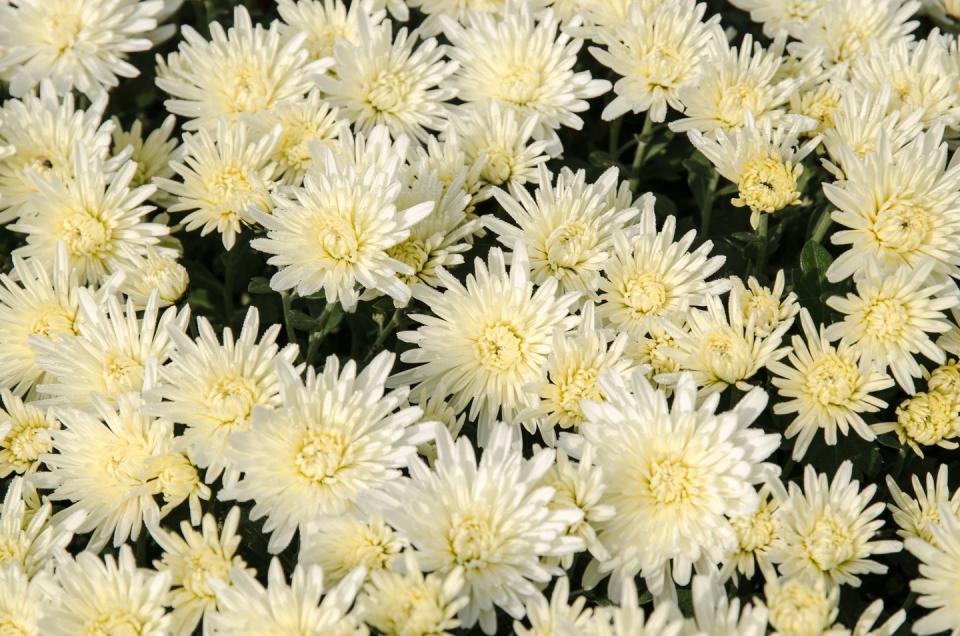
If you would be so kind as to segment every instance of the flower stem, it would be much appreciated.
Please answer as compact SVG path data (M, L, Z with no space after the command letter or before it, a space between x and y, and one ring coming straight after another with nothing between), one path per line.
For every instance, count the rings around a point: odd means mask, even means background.
M825 208L821 213L818 219L811 236L811 240L817 243L821 243L832 223L831 212L829 208Z
M640 180L640 171L645 161L652 130L652 120L649 115L645 117L642 130L637 137L637 146L631 168L629 183L630 190L635 194Z
M283 314L284 320L285 330L289 343L295 343L297 342L295 330L292 321L292 309L293 295L286 292L281 292Z
M381 351L386 340L396 329L399 326L401 314L399 307L394 312L390 319L381 329L369 352L364 360L364 364L368 363L374 356Z
M618 159L620 151L619 142L620 133L622 126L623 118L621 117L616 119L611 123L610 130L609 146L608 151L614 161Z
M767 264L768 248L768 238L769 214L760 214L760 217L756 232L758 240L758 249L756 265L756 275L758 279L763 280Z

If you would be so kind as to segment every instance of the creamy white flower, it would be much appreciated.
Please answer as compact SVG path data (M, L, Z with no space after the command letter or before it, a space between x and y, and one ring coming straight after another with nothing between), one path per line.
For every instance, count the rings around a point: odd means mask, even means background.
M752 276L748 277L746 287L738 276L731 277L731 293L737 295L744 315L745 322L752 323L755 333L762 337L770 335L781 325L788 321L792 324L794 318L801 308L797 302L797 296L794 291L784 295L786 278L783 270L778 270L772 288L763 286Z
M952 439L960 435L960 408L953 397L936 391L917 393L900 404L896 410L896 421L878 423L871 426L872 430L878 434L894 431L900 443L910 447L920 458L924 457L922 446L938 446L952 451L959 445Z
M417 297L428 306L432 315L415 314L411 316L422 325L415 331L400 332L398 338L417 347L402 353L401 360L418 366L396 375L390 384L417 384L432 394L445 397L452 395L451 406L458 413L470 405L469 419L479 418L481 430L479 438L484 446L487 433L499 414L505 421L513 421L521 410L536 404L535 396L525 391L525 386L540 379L546 363L554 330L569 331L576 319L568 314L578 294L557 295L556 279L550 279L537 288L530 279L529 262L522 247L513 253L512 263L508 270L503 252L493 247L486 262L476 258L474 272L462 283L443 270L437 273L446 290L421 289Z
M589 633L599 636L618 636L628 634L632 636L680 636L684 629L684 619L675 604L669 601L658 603L656 608L646 616L640 604L635 581L631 578L624 580L614 596L620 606L605 606L596 608L592 620L589 625Z
M437 457L432 470L418 458L411 461L409 476L388 483L379 506L385 519L411 541L423 571L445 574L462 566L465 580L464 591L470 601L458 614L464 627L471 627L478 622L485 633L494 634L497 624L495 608L499 607L514 619L523 618L525 601L539 594L538 585L546 584L558 570L541 562L542 557L560 557L584 549L582 539L566 536L567 529L582 518L581 511L552 509L548 505L554 491L538 484L554 460L554 450L540 450L529 460L524 458L516 430L506 424L497 424L490 433L485 449L479 458L468 439L461 437L455 442L443 426L437 429Z
M593 609L585 608L587 599L581 596L569 603L570 586L568 577L561 577L556 582L549 599L543 596L532 597L526 604L526 620L530 625L529 629L519 621L515 621L513 627L515 635L522 636L551 636L556 635L569 636L590 633Z
M319 90L314 88L305 98L286 101L274 107L262 117L263 131L267 134L279 125L280 133L271 157L282 177L282 182L301 186L305 172L312 166L314 154L310 148L316 144L333 143L349 124L340 118L337 109L332 109Z
M755 513L732 517L730 521L737 535L737 547L727 555L719 576L723 581L732 576L736 582L738 574L742 574L748 579L752 579L758 568L765 580L771 578L775 571L770 559L770 553L779 536L779 525L776 515L777 508L787 496L786 491L779 479L769 479L760 489L758 493L760 504Z
M384 18L384 11L372 9L373 2L350 2L347 7L342 0L277 0L277 10L281 18L280 32L283 39L288 39L304 32L306 36L302 46L308 50L310 60L321 60L325 58L332 58L335 44L339 41L356 42L359 36L359 21L364 20L371 25L379 24Z
M915 498L904 492L889 474L885 481L894 503L887 503L887 507L898 527L897 534L904 539L916 538L935 546L938 545L932 530L933 525L941 521L940 512L945 506L953 515L960 514L960 488L951 494L948 481L948 465L941 464L935 477L927 472L923 484L916 474L912 475L911 482Z
M731 0L729 3L742 10L748 11L752 20L762 24L764 34L773 39L783 33L794 33L813 17L829 0Z
M761 602L756 605L744 603L741 610L741 601L737 598L728 598L724 585L713 575L698 575L693 578L691 588L694 613L694 621L688 621L687 634L699 636L765 636L767 629L768 610Z
M130 152L130 159L137 163L137 169L131 182L133 186L145 185L153 182L154 177L168 178L175 173L169 162L180 158L183 152L176 137L171 138L177 121L173 115L168 115L158 128L153 129L145 138L143 134L143 121L137 118L128 131L123 129L118 118L110 118L114 127L112 135L112 151L114 155ZM156 199L159 193L154 193L153 198Z
M40 456L50 450L50 434L60 426L50 408L43 410L28 401L25 401L5 388L0 391L3 407L0 411L0 426L8 425L0 436L0 477L7 477L10 473L29 474L36 472L40 467Z
M820 577L802 577L796 576L784 577L770 576L764 585L765 603L768 609L768 617L775 636L842 636L831 631L831 627L838 614L839 586L829 582Z
M164 7L163 2L156 0L18 0L0 5L0 71L9 77L9 90L15 96L23 96L43 80L48 78L61 94L75 89L89 96L96 96L118 85L120 77L127 78L139 76L139 70L126 60L129 54L151 49L150 33L157 28L157 19Z
M940 519L929 527L933 541L928 541L918 538L906 538L905 546L919 561L919 576L910 583L911 590L919 595L918 606L932 610L913 624L913 632L917 634L956 633L960 628L960 600L954 583L960 573L960 518L945 504L939 509Z
M45 577L41 575L29 578L17 567L2 567L0 571L0 624L14 636L41 636L39 629L39 622L45 610L46 604L44 589Z
M130 298L139 309L145 309L149 304L154 291L157 290L159 306L165 307L175 303L183 296L189 283L189 276L186 268L178 262L178 258L167 254L153 247L148 246L142 255L120 263L120 272L124 275L118 291Z
M347 513L334 516L326 516L315 522L310 522L302 534L298 561L300 565L318 564L323 569L327 583L337 583L358 567L363 567L370 576L382 570L387 570L399 562L398 556L407 546L407 541L376 515L363 515L359 513Z
M852 462L844 461L831 480L824 474L818 474L810 464L805 467L803 488L792 482L788 486L790 495L779 507L777 514L780 530L780 538L771 556L783 574L789 576L821 577L829 584L845 584L859 588L862 574L884 574L888 568L870 557L900 551L903 545L897 540L875 540L875 536L885 522L879 518L884 508L883 502L870 503L877 489L874 483L861 489L859 481L851 480Z
M57 517L52 517L52 504L45 499L40 503L30 485L21 476L9 480L0 512L0 571L12 568L20 570L30 579L42 572L53 569L53 558L67 548L84 519L83 512L60 513Z
M664 394L655 390L640 372L635 372L628 381L607 372L599 379L605 402L585 401L582 406L587 419L581 429L588 445L596 450L594 461L602 470L605 491L603 501L617 509L615 517L599 525L599 538L608 549L612 558L591 564L584 576L588 587L612 572L608 591L612 598L624 580L641 573L653 594L661 594L671 577L682 586L689 582L693 566L699 571L714 567L738 542L729 518L754 513L761 502L753 486L776 472L776 467L763 461L778 447L780 437L749 426L766 406L766 394L760 389L751 390L732 412L715 413L720 396L711 396L696 407L696 387L692 375L681 374L670 407Z

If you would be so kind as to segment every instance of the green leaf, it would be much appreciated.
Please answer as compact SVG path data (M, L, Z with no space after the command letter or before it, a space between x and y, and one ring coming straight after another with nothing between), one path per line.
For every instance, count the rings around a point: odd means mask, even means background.
M257 295L274 293L270 286L267 278L263 277L253 277L248 284L247 291L252 294Z
M823 281L826 277L826 273L831 264L833 259L829 253L820 243L813 241L808 241L804 246L801 252L800 262L801 270L804 274L817 276L818 280Z
M719 178L719 174L708 160L698 153L682 162L683 167L687 172L687 182L690 188L695 202L699 210L704 210L707 206L712 204Z

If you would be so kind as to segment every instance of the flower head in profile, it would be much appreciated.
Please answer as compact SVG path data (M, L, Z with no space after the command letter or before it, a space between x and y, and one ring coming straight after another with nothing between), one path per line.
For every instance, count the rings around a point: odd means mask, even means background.
M923 483L916 474L911 477L914 497L904 492L889 474L885 480L893 502L886 504L898 528L897 534L904 539L917 538L933 545L937 543L932 530L933 525L941 521L940 512L944 507L954 514L960 514L960 488L951 494L948 481L948 464L941 464L935 477L930 473L926 474Z
M0 572L11 569L22 571L29 579L43 572L53 569L55 556L67 548L84 519L84 513L73 511L53 518L52 504L44 498L41 504L34 488L22 477L16 477L8 481L0 513L0 545L4 546L0 558Z
M731 277L731 293L738 295L745 322L753 324L753 329L758 336L765 337L772 333L785 322L792 322L800 309L795 292L789 292L784 296L786 279L783 270L778 270L771 287L762 286L753 276L748 277L746 286L739 277Z
M302 532L310 521L355 511L358 493L381 487L395 479L415 454L417 446L430 438L430 427L419 423L422 412L417 406L398 409L408 396L405 388L385 393L384 384L395 359L392 353L384 352L379 355L358 375L356 363L351 360L341 367L336 357L331 355L320 375L309 368L304 380L288 362L277 362L283 406L275 409L254 408L251 429L231 435L228 458L244 476L220 491L221 498L255 502L250 514L252 521L266 517L264 530L271 535L268 548L271 553L278 553L288 545L299 528Z
M691 374L680 375L671 406L638 370L628 380L607 372L600 379L604 402L584 401L583 407L587 420L581 429L588 446L594 448L594 463L601 468L605 490L603 501L616 509L616 516L600 525L599 538L612 557L590 566L584 577L588 586L612 572L609 590L614 593L624 580L641 574L654 595L664 590L670 576L682 586L690 581L692 568L717 564L737 543L737 535L730 518L754 513L761 503L754 486L775 473L776 467L763 461L778 447L779 437L750 426L766 405L766 394L760 389L751 390L732 412L715 413L720 396L711 396L696 407L696 386Z
M470 602L458 612L463 627L471 627L478 622L485 633L494 634L496 627L496 606L517 620L524 615L524 603L539 592L536 585L548 583L557 569L542 564L542 557L560 557L584 549L582 539L565 535L568 528L581 519L581 511L552 508L548 505L554 490L538 483L554 461L554 450L538 450L531 459L524 459L517 430L499 423L492 430L480 458L466 437L454 441L444 427L437 428L437 458L431 470L419 457L410 463L410 476L388 483L379 506L386 521L410 540L423 571L445 575L461 567L464 575L464 594Z
M3 51L0 69L9 79L10 92L16 96L23 96L44 79L49 79L61 94L75 89L86 95L95 97L118 85L120 79L139 76L139 70L126 59L132 53L148 50L153 45L149 37L157 27L157 20L163 8L163 2L129 0L19 0L0 6L0 47Z
M4 388L0 391L3 407L0 411L0 426L4 423L9 425L0 436L0 477L6 477L12 473L22 475L36 472L40 467L40 456L50 450L50 442L49 435L60 426L51 409L43 409L21 398Z
M822 578L829 584L844 584L859 587L861 574L884 574L888 568L870 557L900 551L903 545L897 540L876 540L875 536L884 523L879 517L885 508L882 502L870 503L877 489L874 483L861 488L859 481L851 479L853 467L851 461L845 461L831 479L825 474L818 474L810 464L805 467L803 488L791 482L788 487L789 496L780 506L777 513L780 530L780 539L771 557L784 575Z
M337 583L358 567L362 567L370 574L389 569L401 562L400 554L407 545L407 541L378 516L359 513L347 513L339 515L325 517L317 522L311 522L301 537L301 544L298 561L301 565L314 564L321 566L329 583Z
M418 298L428 306L432 315L413 315L421 325L416 331L402 332L399 337L417 347L403 353L401 359L416 366L395 376L391 381L395 385L416 384L435 395L452 396L451 405L457 413L470 406L468 418L480 418L482 441L497 417L511 422L522 409L536 404L535 396L525 391L526 385L541 379L555 330L568 331L576 319L568 314L578 294L557 295L557 282L552 278L537 288L530 279L529 262L522 248L515 251L509 269L501 249L492 248L486 262L476 258L474 272L462 283L446 272L437 273L446 290L422 289Z
M917 393L904 401L895 409L896 420L892 422L883 422L872 425L871 429L877 434L895 432L901 444L907 446L920 457L924 457L922 447L936 446L951 450L957 448L958 444L952 439L960 435L960 407L952 396L936 391Z
M123 277L118 290L132 300L138 309L144 309L150 305L152 293L157 292L159 307L166 307L176 303L186 292L189 281L188 271L179 261L177 257L153 247L148 246L142 255L121 262L120 271Z
M779 537L779 524L776 516L776 512L780 504L787 496L786 491L779 479L769 479L760 489L758 494L760 503L756 511L750 514L732 517L731 523L737 535L737 547L727 555L719 576L724 580L731 576L736 580L741 573L746 579L752 579L758 568L765 579L770 578L775 571L770 559L770 553Z
M838 616L839 586L822 578L795 576L784 577L770 576L764 586L765 604L768 611L768 619L777 636L805 636L815 634L831 634L830 630Z
M816 327L807 310L803 309L799 315L804 337L792 336L792 349L788 354L789 364L779 361L769 363L770 370L774 375L771 381L778 390L778 396L788 399L775 405L773 412L782 415L797 414L784 433L787 439L799 436L792 452L795 459L802 458L817 432L823 429L825 443L836 445L838 432L846 436L851 429L866 441L873 441L875 434L862 418L862 413L875 413L886 407L886 402L873 395L894 385L892 378L863 364L861 350L842 340L835 345L827 339L825 326Z
M301 185L306 172L313 164L314 153L310 150L316 143L321 145L334 142L347 125L336 108L332 108L318 89L313 89L306 97L294 100L289 100L272 108L262 119L262 126L266 134L278 126L280 131L276 144L273 148L272 160L276 164L282 183Z
M941 505L939 512L940 519L928 527L932 537L930 541L914 537L906 538L905 547L919 562L919 576L910 583L911 591L919 595L918 606L932 610L913 624L913 631L917 634L937 634L960 629L960 600L954 583L960 573L960 517L946 505Z

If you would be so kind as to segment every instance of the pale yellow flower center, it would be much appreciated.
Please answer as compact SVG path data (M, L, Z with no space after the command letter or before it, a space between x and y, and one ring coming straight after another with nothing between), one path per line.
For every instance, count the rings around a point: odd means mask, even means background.
M744 167L738 184L739 198L733 201L735 205L748 206L752 211L767 213L775 212L799 201L800 194L797 188L797 181L800 171L778 157L764 155L753 160Z
M413 269L413 274L401 274L400 278L408 285L415 281L423 270L429 259L430 254L424 242L415 238L410 238L388 249L387 254L391 257L409 266Z
M748 343L730 328L720 327L708 332L703 341L701 354L704 370L718 379L728 384L732 384L745 379L752 370L752 354Z
M799 113L814 119L818 122L817 132L830 128L834 125L834 115L840 104L840 92L828 86L807 92L801 95Z
M361 246L355 228L344 219L336 218L334 219L323 219L318 223L317 234L317 242L323 254L331 260L349 264L356 263L359 257Z
M210 388L207 394L207 399L211 409L223 425L232 427L240 425L247 421L254 406L257 402L257 394L256 387L252 381L245 377L231 374L219 377Z
M84 26L83 13L76 7L71 7L69 2L56 4L51 2L51 10L45 17L45 27L44 38L47 44L56 51L58 55L62 55L68 50L76 46Z
M888 342L898 340L903 332L904 327L909 321L910 315L902 303L890 298L878 298L865 308L862 321L865 327L867 334L878 340Z
M694 472L684 461L672 458L668 458L651 464L647 478L647 485L650 495L656 503L663 506L668 505L682 504L688 502L695 494Z
M138 636L143 634L144 625L139 618L122 609L117 609L112 611L103 612L94 618L86 621L80 633L84 636Z
M480 513L471 511L457 514L453 519L447 534L447 538L449 549L456 563L471 569L477 568L483 560L491 554L496 543L497 535L488 518Z
M780 302L767 288L745 294L742 303L743 318L748 322L752 317L755 329L759 332L765 334L772 332L778 326L780 319Z
M379 112L394 113L401 110L406 106L412 87L412 81L407 74L390 69L385 69L380 71L368 90L367 99L373 110Z
M228 166L210 175L206 185L217 208L220 216L230 218L240 215L242 209L251 203L255 203L255 189L249 178L246 170L232 166Z
M12 536L8 534L0 535L0 566L6 566L12 564L18 564L21 568L25 565L27 553L27 545L21 538L19 528L14 527Z
M827 353L816 359L807 371L805 379L807 393L821 406L846 406L860 384L861 378L858 368L851 362L842 358L835 353Z
M752 553L765 550L771 546L776 536L777 528L772 507L764 504L760 508L757 513L751 516L732 518L731 524L737 534L739 549L744 552Z
M163 458L160 468L156 476L160 491L165 502L181 502L200 487L200 479L196 469L186 456L181 453L170 453Z
M847 523L831 515L827 512L816 521L809 534L801 540L809 557L819 570L823 572L829 572L848 562L856 557L856 548L855 539L850 533L851 529Z
M335 476L344 465L349 446L349 442L343 433L339 431L323 430L311 430L305 433L300 449L295 458L295 463L300 472L308 479L318 484L324 483L329 479Z
M17 618L12 616L6 615L8 616L0 616L0 636L28 636L37 632L34 630L27 631L27 628L17 621Z
M545 242L546 259L551 269L554 273L564 269L573 269L581 263L585 254L595 244L595 237L592 229L581 223L569 223L557 228L550 233Z
M258 67L261 65L247 61L242 61L235 68L226 70L223 76L224 102L226 112L235 113L256 113L270 106L273 101L273 89L269 84L270 72Z
M62 220L62 237L71 253L76 256L89 257L101 256L110 250L113 234L111 227L106 221L100 219L95 211L87 209L73 211Z
M344 574L359 566L365 567L368 572L387 568L393 561L399 549L399 544L395 541L392 531L384 525L379 533L369 528L359 535L351 537L348 543L343 549L342 558L344 562Z
M819 636L826 627L829 620L831 607L825 595L819 590L805 582L797 581L787 581L774 597L767 599L771 626L784 636Z
M520 61L513 64L509 70L499 76L493 89L496 93L498 98L515 104L519 106L525 106L537 99L543 79L541 71L528 63Z
M955 400L959 401L960 395L960 366L955 360L951 360L933 371L928 381L928 386L930 390L940 392L950 396Z
M215 594L209 584L212 579L227 579L231 568L231 562L217 551L208 546L204 545L184 557L184 563L182 567L177 569L178 579L174 581L180 584L187 593L196 598L211 601L215 601Z
M583 414L580 404L583 399L598 400L602 398L597 383L598 370L594 368L577 367L572 369L567 369L556 378L550 377L553 384L553 400L556 405L556 411L560 418L560 425L566 428L581 423L583 419Z
M73 315L65 310L58 304L51 304L43 308L37 310L32 316L32 323L30 327L30 333L32 334L50 337L50 336L66 334L74 332L74 324L75 320Z
M121 351L113 351L106 354L103 365L103 382L105 390L109 395L114 396L122 392L139 390L142 386L143 380L143 366L140 361Z
M488 325L483 329L474 343L474 350L478 363L487 370L494 371L503 371L516 368L524 360L526 351L526 344L520 331L513 325L505 321L500 321Z
M931 393L921 393L903 402L896 410L898 422L903 432L908 438L921 445L934 445L957 434L958 415L957 406L950 397L936 392Z
M916 202L908 200L893 200L885 203L879 210L873 225L873 230L877 240L881 247L903 254L912 252L923 246L928 241L932 228L929 214L924 206Z
M659 315L667 305L669 294L669 290L660 276L656 272L644 271L636 274L627 279L623 284L622 295L624 305L631 310L635 318L641 318L651 315Z
M7 450L12 456L18 472L23 472L31 464L38 459L41 454L49 451L51 446L44 433L48 428L48 424L40 413L27 412L29 417L11 420L11 429L3 443Z
M483 151L486 153L486 159L481 172L481 178L485 181L494 185L500 185L507 182L513 174L514 166L514 156L506 150L498 148L488 148Z

